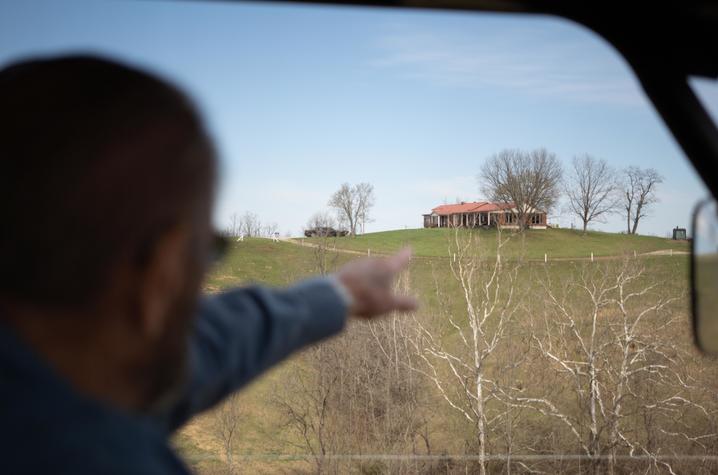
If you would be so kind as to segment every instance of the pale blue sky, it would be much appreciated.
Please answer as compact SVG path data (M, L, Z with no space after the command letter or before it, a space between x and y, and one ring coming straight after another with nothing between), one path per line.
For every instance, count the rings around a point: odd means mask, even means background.
M366 228L371 231L420 226L421 214L446 201L481 199L475 175L486 157L504 148L547 147L567 165L573 155L588 153L605 159L618 168L631 165L656 167L666 178L659 192L661 202L638 231L663 236L675 225L687 226L693 205L708 193L647 101L623 60L600 38L570 22L543 17L484 15L309 6L157 1L32 1L0 3L0 64L26 56L85 50L109 55L155 70L185 87L199 104L222 154L223 172L216 216L218 225L227 223L232 212L254 211L265 221L278 223L281 231L297 235L310 215L325 208L329 195L343 182L373 182L376 192L375 221ZM706 84L702 92L713 108L718 108L716 86ZM623 229L623 219L618 216L594 228L615 231ZM565 227L578 220L557 212L554 220Z

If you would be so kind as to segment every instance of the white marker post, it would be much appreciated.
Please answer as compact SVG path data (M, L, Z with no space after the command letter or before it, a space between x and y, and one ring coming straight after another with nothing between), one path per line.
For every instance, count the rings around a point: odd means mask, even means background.
M547 255L545 252L544 257L544 263L547 263Z
M594 262L594 255L592 251L591 254L591 262Z

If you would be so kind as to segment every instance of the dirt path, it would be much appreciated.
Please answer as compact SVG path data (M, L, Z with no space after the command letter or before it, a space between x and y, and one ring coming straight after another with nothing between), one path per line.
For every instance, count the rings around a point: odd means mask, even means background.
M624 255L610 255L612 256L576 257L555 257L547 259L549 262L594 261L616 260L624 258ZM682 255L690 255L689 251L678 251L670 249L666 249L636 254L636 257L668 257ZM378 257L391 255L386 253L372 251L368 252L337 248L331 248L330 250L337 253L360 256L374 256ZM280 241L289 243L297 246L311 248L316 248L321 247L317 244L291 238L280 238ZM447 258L450 256L414 256L413 259L427 259ZM544 262L544 259L538 258L526 259L530 262Z

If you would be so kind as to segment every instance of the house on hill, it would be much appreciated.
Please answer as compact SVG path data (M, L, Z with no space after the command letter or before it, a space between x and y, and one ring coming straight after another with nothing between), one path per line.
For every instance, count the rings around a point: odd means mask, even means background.
M430 214L423 214L424 228L447 227L499 227L505 229L518 229L518 220L515 206L511 203L481 202L462 202L457 204L441 205L433 208ZM547 229L547 216L545 211L531 210L527 215L527 226L532 229Z

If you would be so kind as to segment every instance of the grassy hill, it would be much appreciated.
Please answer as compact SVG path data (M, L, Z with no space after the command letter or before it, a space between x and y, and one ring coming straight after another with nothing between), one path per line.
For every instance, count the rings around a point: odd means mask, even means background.
M210 273L206 279L205 290L211 292L221 290L230 286L255 282L273 285L285 285L301 277L306 276L315 272L314 258L311 248L307 247L303 248L295 244L286 242L273 242L269 239L255 238L246 238L242 243L232 241L230 251L221 264Z
M242 409L241 433L236 444L236 455L239 461L239 473L312 473L311 461L291 459L293 454L303 455L301 436L287 428L284 416L273 401L278 388L282 388L288 376L304 364L301 354L261 377L241 393ZM286 285L296 280L316 273L316 257L314 248L290 242L277 242L255 238L233 243L226 259L211 272L205 283L205 291L212 292L239 285L257 282L272 285ZM452 293L452 278L444 259L453 231L444 229L419 229L374 233L352 238L338 238L333 240L338 250L352 250L364 253L371 248L374 254L391 252L410 244L420 258L412 262L410 271L411 289L419 298L424 312L432 312L438 305L435 289L436 280L446 284L446 289ZM570 230L545 230L512 235L510 246L515 252L522 248L528 257L542 258L545 251L550 257L563 258L587 257L592 251L597 256L615 255L634 250L639 253L670 249L686 252L688 244L660 238L592 232L585 236ZM211 412L197 417L177 434L174 443L190 466L199 474L227 473L223 463L222 446L214 428L217 423ZM440 450L455 453L462 451L465 425L452 411L447 409L439 397L428 389L426 396L437 408L431 419L432 443ZM679 294L687 283L687 256L644 259L652 279L677 286ZM524 270L522 281L530 281L534 271L563 274L574 264L558 260L546 266L541 263L533 263ZM495 243L496 231L479 231L488 250ZM337 252L332 258L335 266L358 256L348 253ZM462 309L461 299L457 298L452 309L458 315ZM272 460L272 456L281 454L282 460ZM446 344L452 344L453 338L450 334ZM680 335L689 343L689 337Z
M592 251L595 256L610 256L636 252L640 254L661 250L688 251L690 247L686 241L676 241L659 237L598 232L590 232L584 235L579 231L566 229L548 229L546 230L532 230L522 233L504 231L502 236L511 238L507 247L507 253L514 254L523 251L525 256L532 259L543 259L545 253L551 258L566 258L589 257ZM447 256L449 242L454 236L455 230L434 228L435 229L420 229L400 230L372 233L357 236L332 239L331 242L339 249L358 251L365 253L369 250L374 253L390 253L408 245L412 247L416 256L432 257ZM496 230L459 230L460 233L472 232L479 233L483 243L490 252L496 245ZM304 239L305 242L316 243L318 238Z

